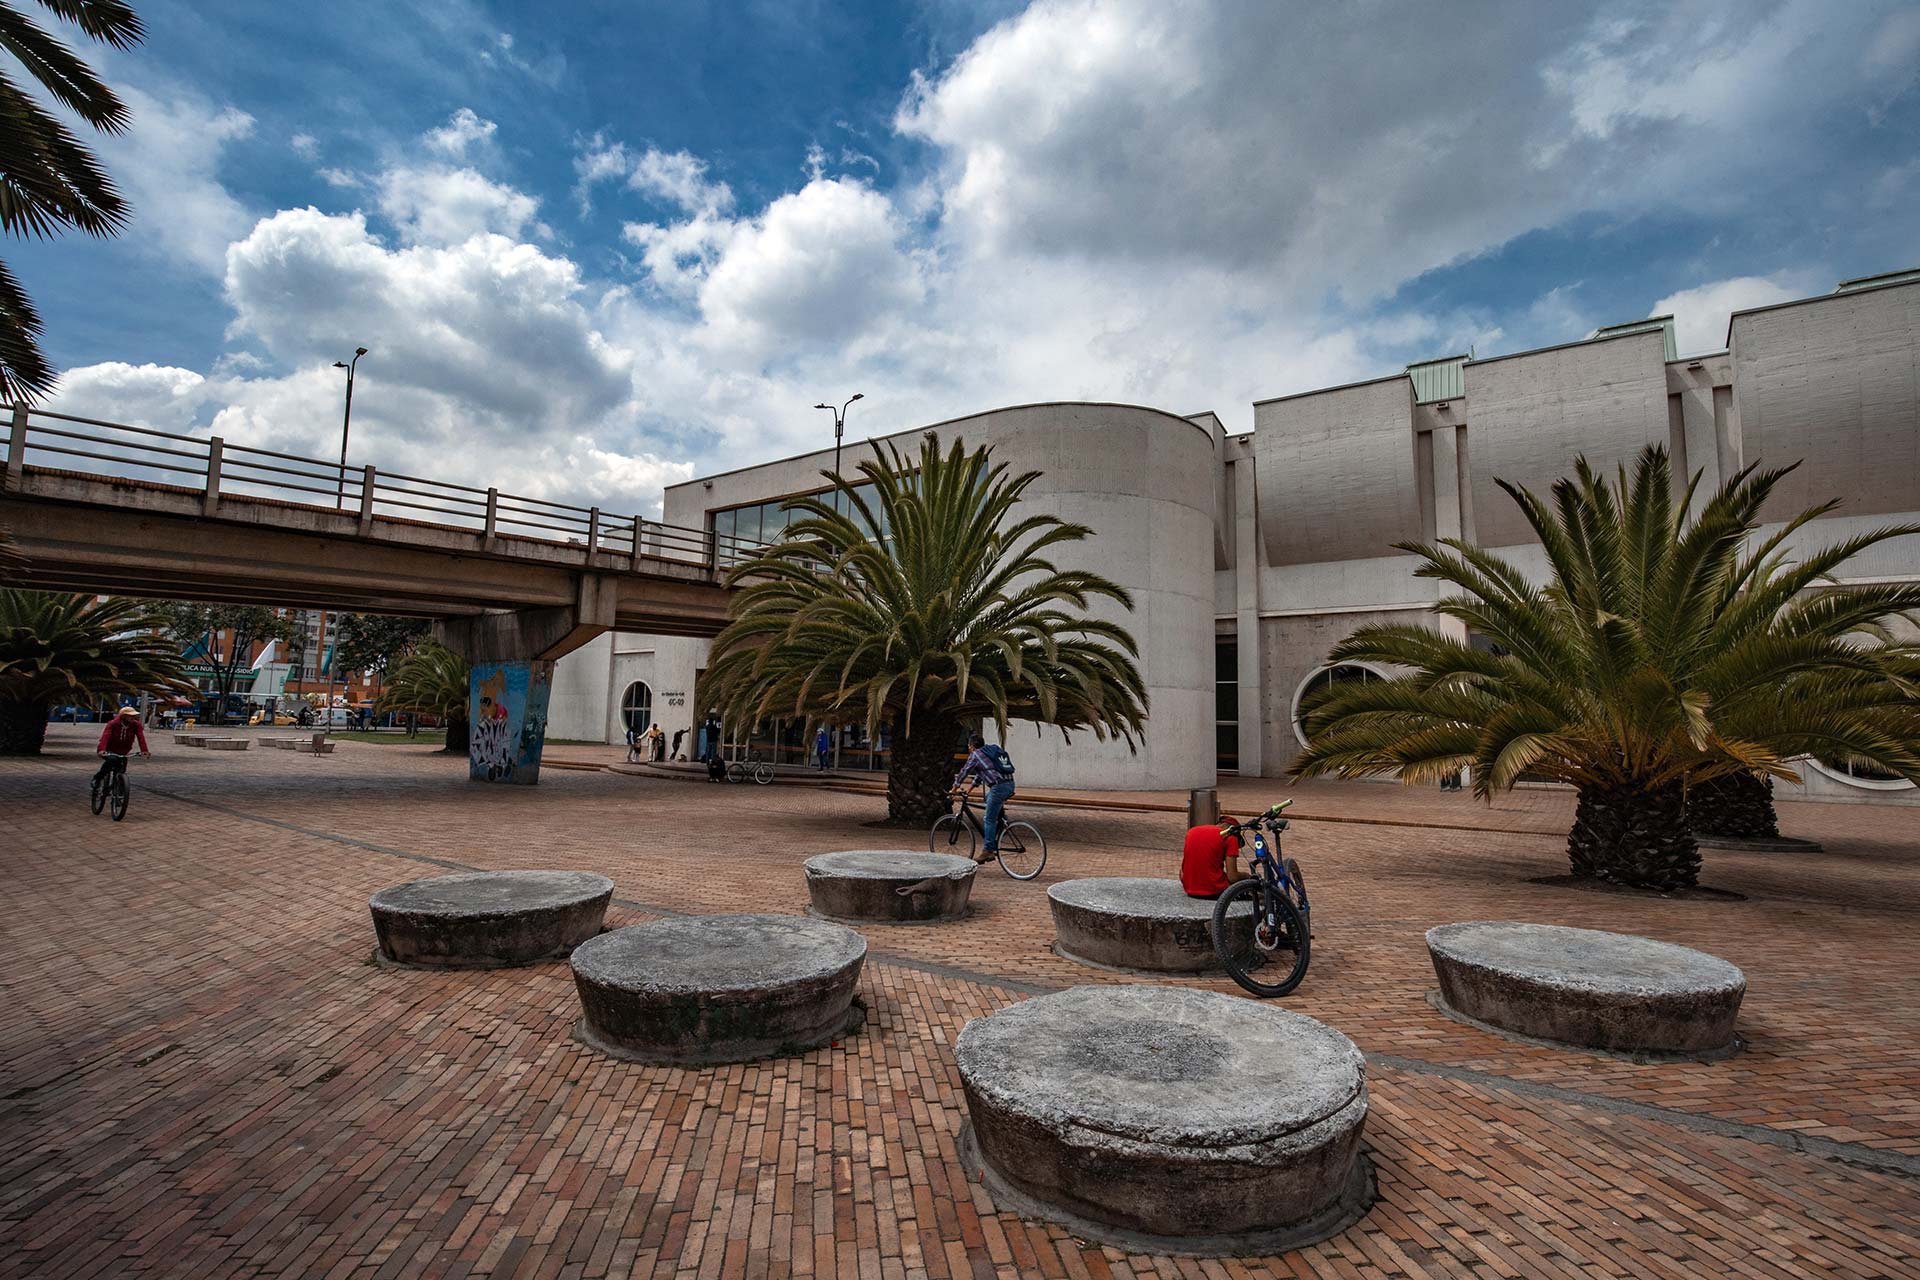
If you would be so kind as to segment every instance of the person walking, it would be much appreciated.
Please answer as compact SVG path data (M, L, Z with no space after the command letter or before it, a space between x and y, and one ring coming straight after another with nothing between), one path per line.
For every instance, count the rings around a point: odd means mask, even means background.
M818 771L824 772L828 769L831 752L831 739L829 731L825 725L821 725L818 729L814 743L814 753L816 760L816 767Z
M981 734L975 733L969 736L970 753L954 781L956 789L976 778L985 787L984 852L975 855L975 861L983 863L994 860L998 853L998 842L1005 804L1015 793L1014 778L1015 768L1010 756L1001 745L986 743Z

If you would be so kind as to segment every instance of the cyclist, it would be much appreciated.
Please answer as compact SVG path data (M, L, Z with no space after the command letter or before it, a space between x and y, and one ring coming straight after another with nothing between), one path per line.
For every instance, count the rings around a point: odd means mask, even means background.
M985 788L984 849L974 860L982 863L991 861L998 855L998 843L1005 804L1015 793L1014 777L1015 766L1003 746L986 743L982 735L976 732L969 736L970 753L954 781L956 789L977 778Z
M95 784L103 783L117 769L123 769L126 758L137 741L139 753L143 758L150 758L150 753L137 710L130 706L120 708L119 713L104 726L95 751L104 760L93 778Z
M1238 838L1227 834L1224 828L1236 820L1223 813L1217 825L1201 825L1190 828L1185 838L1180 880L1187 897L1215 900L1233 883L1246 877L1247 873L1240 865L1237 857L1240 846Z

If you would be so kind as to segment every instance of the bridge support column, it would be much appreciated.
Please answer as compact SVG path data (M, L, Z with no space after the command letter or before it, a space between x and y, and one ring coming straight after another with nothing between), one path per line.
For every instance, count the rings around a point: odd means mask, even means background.
M553 661L481 661L472 664L469 687L469 764L471 780L526 785L537 784L546 726Z

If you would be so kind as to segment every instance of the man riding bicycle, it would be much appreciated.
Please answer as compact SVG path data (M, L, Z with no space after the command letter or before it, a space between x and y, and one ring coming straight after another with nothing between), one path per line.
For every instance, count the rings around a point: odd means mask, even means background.
M997 744L987 744L981 734L975 733L969 736L970 753L953 783L957 789L977 778L985 788L984 851L974 860L983 863L992 861L998 854L998 846L1005 804L1015 794L1013 762L1005 749Z
M130 706L121 708L118 714L105 725L95 751L104 761L92 779L95 784L103 782L118 769L124 768L125 759L137 741L140 756L147 758L150 754L137 710Z

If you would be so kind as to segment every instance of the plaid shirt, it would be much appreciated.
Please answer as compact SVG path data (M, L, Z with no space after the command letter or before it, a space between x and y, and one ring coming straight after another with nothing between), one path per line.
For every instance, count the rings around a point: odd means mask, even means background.
M955 780L956 785L966 780L970 776L977 777L989 788L1007 780L994 765L986 753L985 748L976 748L970 753Z

